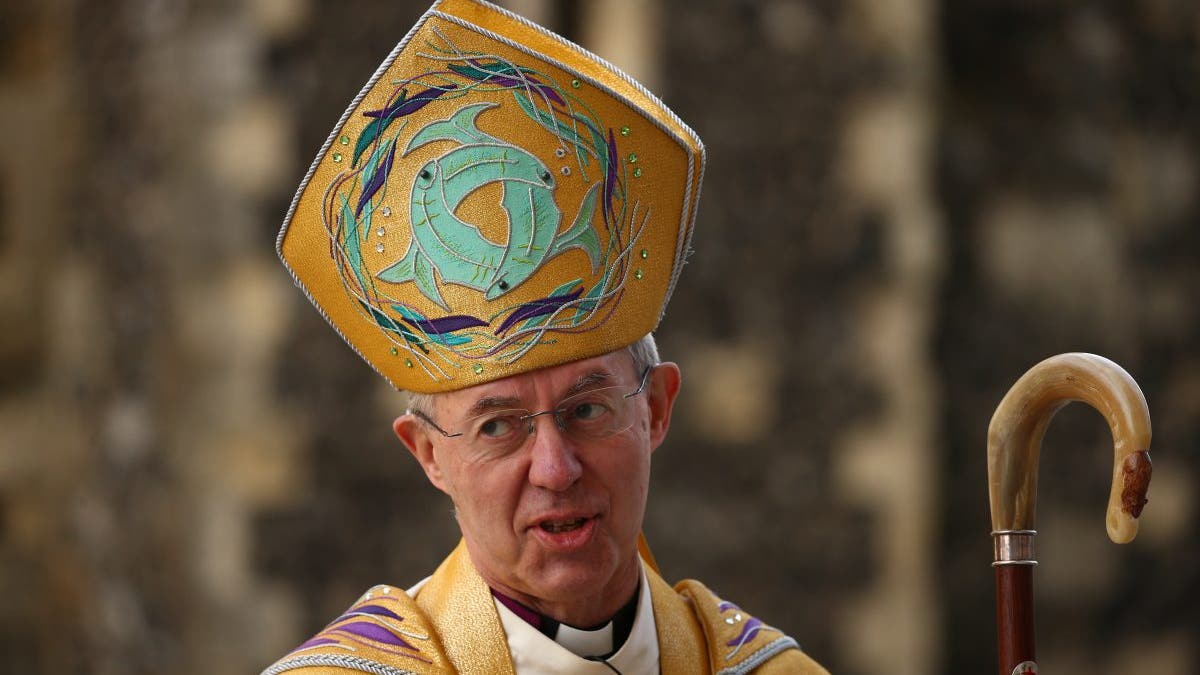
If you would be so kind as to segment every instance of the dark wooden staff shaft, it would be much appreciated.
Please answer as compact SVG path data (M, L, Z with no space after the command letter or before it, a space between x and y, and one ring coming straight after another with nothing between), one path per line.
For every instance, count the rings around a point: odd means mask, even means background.
M1035 661L1034 621L1032 595L1034 565L1001 565L995 567L999 670L1000 675L1012 675L1014 668L1023 661Z

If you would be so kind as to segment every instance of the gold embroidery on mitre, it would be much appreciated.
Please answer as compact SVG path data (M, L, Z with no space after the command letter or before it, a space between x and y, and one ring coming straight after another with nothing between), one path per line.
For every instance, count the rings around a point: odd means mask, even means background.
M600 354L631 343L656 327L687 252L703 168L703 147L693 132L640 85L590 53L510 13L478 0L447 0L434 5L381 66L334 131L299 192L279 240L280 255L321 312L359 354L400 389L427 392L444 391Z

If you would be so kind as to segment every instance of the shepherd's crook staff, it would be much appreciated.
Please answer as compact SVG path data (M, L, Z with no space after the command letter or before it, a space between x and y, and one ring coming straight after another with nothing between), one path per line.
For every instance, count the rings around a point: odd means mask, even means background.
M1151 465L1148 450L1152 432L1146 402L1136 382L1117 363L1093 354L1073 353L1054 356L1034 366L1011 387L994 414L988 430L988 470L995 557L999 669L1000 675L1034 675L1038 674L1033 633L1032 574L1036 561L1034 554L1034 531L1038 461L1043 436L1053 415L1070 401L1084 401L1102 413L1111 428L1115 449L1113 477L1106 517L1107 534L1114 543L1128 543L1135 538L1151 475Z

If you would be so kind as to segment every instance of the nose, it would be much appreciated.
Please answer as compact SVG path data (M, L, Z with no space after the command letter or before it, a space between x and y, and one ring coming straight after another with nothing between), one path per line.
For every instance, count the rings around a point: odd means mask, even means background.
M582 476L582 466L575 453L574 443L566 435L556 422L553 416L547 416L541 422L539 429L539 419L530 419L532 440L529 473L529 480L532 485L559 492L569 489Z

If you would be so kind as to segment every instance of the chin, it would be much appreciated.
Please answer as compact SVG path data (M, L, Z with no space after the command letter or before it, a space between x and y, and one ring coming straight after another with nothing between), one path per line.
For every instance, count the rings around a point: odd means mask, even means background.
M613 550L606 550L602 552L595 552L585 558L552 556L542 562L528 579L536 597L548 600L569 600L576 599L604 591L620 571L617 552Z
M542 600L556 602L575 601L602 592L613 578L613 569L597 569L571 565L569 566L556 566L552 569L546 570L530 581L532 595Z

